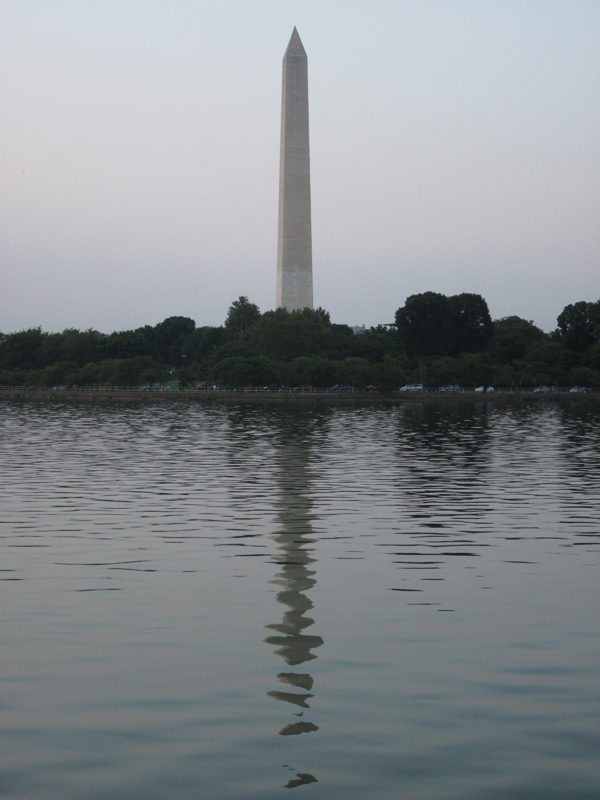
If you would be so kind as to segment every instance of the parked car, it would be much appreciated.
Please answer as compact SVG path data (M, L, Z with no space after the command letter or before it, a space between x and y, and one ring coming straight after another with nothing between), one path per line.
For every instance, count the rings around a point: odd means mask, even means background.
M440 392L455 392L460 390L460 385L456 384L449 384L451 385L447 385L440 387Z
M301 385L299 386L295 387L294 386L293 391L300 391L302 392L314 390L312 385Z
M490 386L486 387L482 386L480 386L473 390L477 393L490 392L494 392L494 388Z
M535 389L534 388L534 393L550 393L551 391L550 387L544 386L540 386Z
M400 391L406 391L415 392L422 391L423 389L423 385L421 384L410 384L404 386L400 388Z
M347 384L337 384L333 386L332 386L330 390L331 391L353 391L354 389L355 388L351 385Z
M590 388L586 387L579 386L575 386L570 389L570 393L588 393L591 391Z

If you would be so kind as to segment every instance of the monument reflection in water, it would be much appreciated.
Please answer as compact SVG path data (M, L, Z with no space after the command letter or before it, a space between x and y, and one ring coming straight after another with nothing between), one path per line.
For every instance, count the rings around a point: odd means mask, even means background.
M314 606L306 593L316 584L315 571L308 567L316 561L310 554L315 540L312 536L309 463L310 445L305 430L296 437L282 432L276 455L278 470L277 531L272 535L279 549L274 558L281 568L271 583L282 587L277 594L277 602L286 607L281 622L270 624L265 627L279 634L266 637L266 642L277 647L276 652L290 668L297 668L318 657L312 651L324 643L320 636L305 633L315 622L307 614ZM290 704L292 713L297 719L284 726L278 733L284 737L319 731L313 720L304 719L314 682L309 672L294 669L278 673L278 680L296 691L273 690L268 693L271 698ZM315 776L300 772L296 779L288 781L286 789L317 781Z

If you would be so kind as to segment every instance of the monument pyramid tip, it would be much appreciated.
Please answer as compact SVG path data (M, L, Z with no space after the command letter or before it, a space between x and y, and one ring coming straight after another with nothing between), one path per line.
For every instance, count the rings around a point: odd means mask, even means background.
M294 26L292 34L285 53L286 57L288 54L301 55L306 55L303 45L297 30L296 26Z

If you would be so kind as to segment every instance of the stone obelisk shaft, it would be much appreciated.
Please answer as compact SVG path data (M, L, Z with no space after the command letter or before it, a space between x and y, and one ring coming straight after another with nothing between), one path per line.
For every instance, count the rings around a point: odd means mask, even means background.
M282 114L281 135L277 279L277 307L283 307L290 311L313 306L310 174L307 55L295 27L283 60Z

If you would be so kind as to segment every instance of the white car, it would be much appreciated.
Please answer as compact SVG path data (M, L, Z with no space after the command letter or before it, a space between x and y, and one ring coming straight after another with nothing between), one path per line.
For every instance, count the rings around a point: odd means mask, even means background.
M400 391L408 391L415 392L422 391L423 389L423 385L421 384L409 384L411 385L406 385L400 388Z
M478 393L489 392L494 392L494 388L490 386L487 387L482 386L475 388L474 392Z

